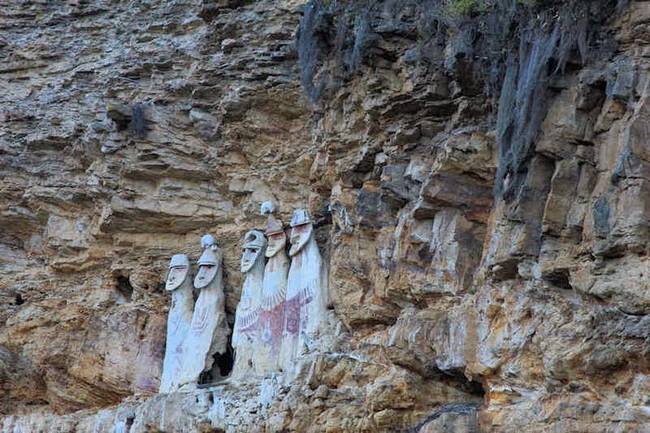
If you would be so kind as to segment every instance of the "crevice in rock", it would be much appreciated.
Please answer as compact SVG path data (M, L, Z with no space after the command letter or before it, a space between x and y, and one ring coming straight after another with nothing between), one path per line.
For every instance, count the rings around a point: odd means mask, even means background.
M442 381L447 382L456 388L460 389L465 392L474 396L482 398L485 396L485 390L480 382L474 381L466 377L462 372L448 371L442 371L441 378L442 376Z
M435 366L430 366L425 370L421 370L395 360L396 364L423 377L424 380L437 381L445 384L449 386L462 391L470 396L483 399L486 393L482 383L469 378L464 374L463 369L455 369L443 370Z
M126 433L129 433L134 423L135 417L131 416L130 416L126 418L125 425L125 429Z
M480 404L472 402L463 402L459 403L452 403L443 405L434 411L422 421L414 427L408 429L403 433L417 433L421 431L421 429L429 423L439 418L443 415L447 413L465 415L474 415L479 411ZM467 433L478 433L478 425L470 426L468 425Z
M568 269L557 269L545 275L542 278L551 284L562 289L569 290L573 288L570 282Z
M115 286L120 295L128 302L132 301L132 297L134 289L130 282L128 276L118 275L115 280Z
M132 117L129 126L130 131L138 138L144 138L146 134L147 130L147 123L145 115L144 106L138 103L132 106Z
M502 261L495 265L490 269L491 276L494 281L500 281L511 280L517 278L518 274L518 264L521 260L518 258L512 258Z
M232 370L234 363L234 350L229 343L227 350L224 354L215 354L215 365L218 369L221 377L225 377L229 375Z
M14 305L21 305L25 302L22 296L22 295L17 293L15 296L14 301Z

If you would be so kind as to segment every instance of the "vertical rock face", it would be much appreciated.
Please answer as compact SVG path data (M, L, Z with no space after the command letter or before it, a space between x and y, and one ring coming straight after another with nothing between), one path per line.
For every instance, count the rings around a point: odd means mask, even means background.
M1 273L0 342L2 357L0 404L2 413L23 413L40 409L61 412L111 405L130 395L158 391L169 299L163 288L163 276L171 255L183 252L195 261L202 252L196 241L205 231L214 234L223 248L226 309L232 321L242 282L238 269L240 240L247 228L265 222L257 213L260 201L279 196L288 211L306 200L308 172L314 150L310 140L309 110L298 81L294 36L300 15L293 5L266 3L217 7L218 13L205 21L199 15L205 7L189 2L167 2L152 6L85 2L57 6L8 4L2 7L2 76L0 156L0 226ZM144 118L144 137L132 128L136 103Z
M646 431L649 420L650 246L650 167L649 2L572 1L510 6L489 1L461 16L453 1L295 2L204 1L107 4L99 1L3 6L0 13L2 93L0 97L0 405L2 433L42 431L83 432L227 431L306 432ZM261 379L247 383L235 380L183 394L154 395L160 386L170 296L164 291L164 270L172 254L201 255L195 240L204 232L214 233L222 250L226 314L232 325L242 289L239 241L247 230L267 224L257 211L266 199L278 203L279 219L289 222L293 208L308 208L314 222L312 241L321 252L332 310L326 310L317 344L304 344L289 381L273 361L258 370ZM285 290L265 280L271 269L287 274L283 245L268 260L262 287L262 319L274 330L274 294ZM283 228L267 231L271 245L285 243Z

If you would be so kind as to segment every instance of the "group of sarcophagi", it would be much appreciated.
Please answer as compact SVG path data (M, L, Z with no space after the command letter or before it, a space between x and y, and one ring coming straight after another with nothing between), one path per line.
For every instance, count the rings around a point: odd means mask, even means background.
M250 230L245 234L241 262L241 271L245 276L240 301L237 307L232 335L232 345L235 355L232 378L249 378L274 372L289 371L297 358L317 334L326 314L327 304L327 277L313 232L313 221L305 209L295 210L290 225L290 248L287 257L285 232L282 222L273 216L274 206L269 202L262 203L262 214L269 214L265 232ZM197 384L202 373L219 371L213 363L214 355L226 353L230 329L226 320L222 273L222 253L211 235L205 235L201 240L203 252L198 262L198 268L192 284L190 261L186 255L179 254L172 256L165 288L173 294L167 325L167 340L160 391L166 393ZM199 294L195 303L193 289L199 290Z

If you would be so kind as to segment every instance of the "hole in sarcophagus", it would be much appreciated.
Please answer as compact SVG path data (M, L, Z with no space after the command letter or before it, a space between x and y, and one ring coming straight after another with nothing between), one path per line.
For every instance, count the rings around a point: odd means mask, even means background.
M202 373L199 378L199 385L205 387L218 382L229 375L232 370L234 362L234 353L232 347L229 345L225 353L221 354L216 353L213 357L213 364L211 369Z

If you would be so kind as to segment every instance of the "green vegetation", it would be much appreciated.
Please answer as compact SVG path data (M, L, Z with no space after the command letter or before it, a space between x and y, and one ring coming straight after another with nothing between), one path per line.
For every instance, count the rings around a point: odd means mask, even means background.
M476 12L481 12L486 10L486 6L485 0L448 0L447 6L450 13L457 15L469 15Z

